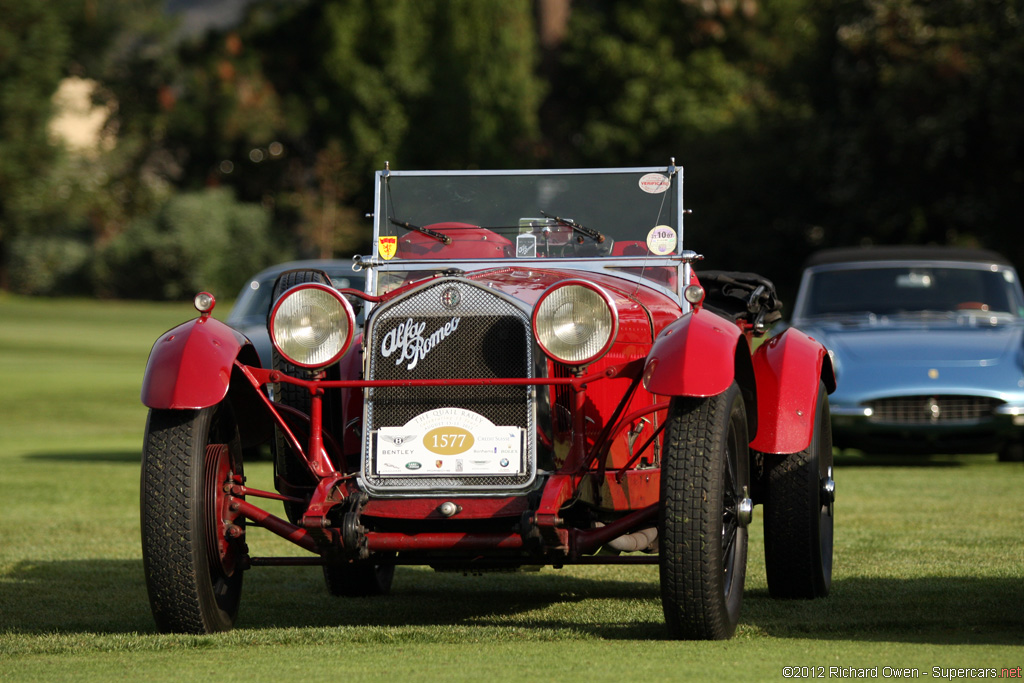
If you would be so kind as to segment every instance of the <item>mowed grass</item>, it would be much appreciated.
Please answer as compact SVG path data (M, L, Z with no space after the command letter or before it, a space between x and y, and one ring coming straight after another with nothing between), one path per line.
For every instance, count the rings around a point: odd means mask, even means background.
M399 567L391 596L371 599L335 599L327 595L317 567L256 568L247 574L240 617L234 632L200 637L156 634L149 611L140 558L138 511L139 456L146 413L138 398L147 355L158 334L194 315L189 305L0 298L0 304L0 680L77 680L142 679L293 680L328 677L361 680L535 680L554 681L783 680L783 667L838 667L877 668L916 668L923 678L957 668L1015 668L1024 662L1024 467L985 456L914 458L838 457L835 571L832 595L813 602L773 601L766 595L759 511L754 518L743 615L735 639L724 642L676 642L665 640L656 567L574 567L530 573L466 576ZM279 540L255 530L248 535L254 554L301 553ZM247 463L249 482L271 489L269 463Z

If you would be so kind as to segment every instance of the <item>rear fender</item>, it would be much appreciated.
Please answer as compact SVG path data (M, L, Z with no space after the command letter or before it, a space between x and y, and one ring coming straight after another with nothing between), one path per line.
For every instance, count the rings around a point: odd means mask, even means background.
M798 330L791 328L761 345L753 355L753 365L756 381L759 430L751 445L752 449L765 453L794 453L802 451L808 447L812 439L819 382L823 382L828 393L835 391L836 383L831 362L823 345Z
M722 393L730 386L736 375L737 352L741 343L746 349L746 343L738 326L704 308L683 316L665 328L656 339L646 362L643 378L645 388L651 393L666 396L708 397Z
M259 366L258 357L250 342L242 334L216 319L204 316L182 324L168 331L158 339L151 350L142 385L141 398L143 404L152 409L199 409L215 405L224 399L228 392L235 360L240 357L247 364Z

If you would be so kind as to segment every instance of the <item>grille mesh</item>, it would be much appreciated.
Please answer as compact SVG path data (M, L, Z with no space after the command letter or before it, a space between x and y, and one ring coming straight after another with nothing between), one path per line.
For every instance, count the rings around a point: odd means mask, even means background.
M1004 402L994 398L969 396L908 396L881 399L867 403L873 412L869 419L872 423L887 424L957 424L974 423L991 417L995 408Z
M517 488L531 483L535 469L534 442L534 387L500 385L464 387L462 386L376 388L367 391L366 443L363 478L372 488L387 489ZM370 356L368 379L379 380L533 377L532 333L528 314L504 298L464 280L443 279L387 305L373 316L367 339ZM484 416L496 425L513 425L526 429L525 472L513 475L450 477L378 477L372 473L372 432L382 427L401 426L422 413L440 407L460 407ZM425 340L425 353L404 354L393 343L411 324ZM384 353L390 347L393 353L385 357Z

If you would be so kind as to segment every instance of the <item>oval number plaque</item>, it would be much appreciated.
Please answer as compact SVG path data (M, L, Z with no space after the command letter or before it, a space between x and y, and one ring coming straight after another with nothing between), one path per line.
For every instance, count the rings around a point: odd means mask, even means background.
M426 449L438 455L457 455L468 451L474 444L474 437L469 431L461 427L449 426L442 426L430 430L424 435L423 444Z

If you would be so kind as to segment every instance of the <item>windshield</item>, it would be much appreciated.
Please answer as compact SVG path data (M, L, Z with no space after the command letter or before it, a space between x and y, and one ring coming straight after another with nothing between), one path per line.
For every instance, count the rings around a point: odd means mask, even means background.
M876 267L864 267L821 270L811 273L805 287L806 294L800 306L800 317L918 316L935 315L954 316L966 313L1003 314L1017 317L1024 314L1019 285L1013 269L985 266L977 267L937 265L887 265Z
M447 259L613 258L635 256L668 256L681 250L681 170L674 167L655 169L612 169L565 171L467 172L379 172L376 221L376 256L388 261Z

